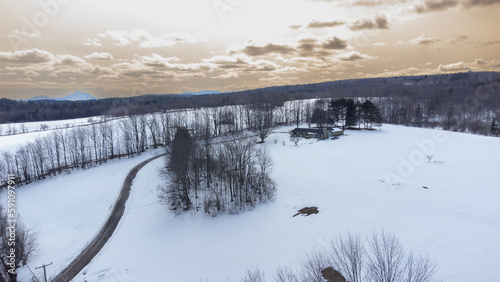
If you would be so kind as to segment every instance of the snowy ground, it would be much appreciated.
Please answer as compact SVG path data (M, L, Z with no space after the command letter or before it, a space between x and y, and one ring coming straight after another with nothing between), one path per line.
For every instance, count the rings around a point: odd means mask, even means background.
M49 129L62 128L66 128L83 125L89 124L89 118L79 118L77 119L60 120L54 121L32 122L20 123L2 124L3 134L7 135L6 131L10 128L15 128L17 133L22 133L22 126L24 125L27 131L28 132L41 131L40 126L43 124L47 125ZM97 121L101 119L101 117L93 117L90 119Z
M64 128L72 129L79 126L90 125L89 118L79 118L81 119L76 119L53 121L20 123L0 124L2 135L0 135L0 152L8 152L15 153L19 146L35 140L35 139L49 135L55 130L66 129ZM9 135L7 132L11 128L16 128L16 134ZM40 127L43 123L48 126L48 130L41 130ZM92 121L99 121L102 117L92 117ZM23 124L26 128L26 132L22 134L21 127Z
M62 175L43 181L18 188L16 193L17 209L22 218L22 222L32 230L37 232L38 242L38 251L28 263L29 267L42 279L43 275L39 269L35 271L35 267L52 262L54 264L47 268L48 277L56 274L66 266L94 236L106 219L117 197L126 176L133 167L151 156L150 152L133 159L118 160L92 169L75 171L70 174ZM18 274L23 277L23 281L31 281L26 278L31 276L29 269L25 267L18 270ZM6 194L3 190L0 196L1 203L6 207Z
M289 141L287 133L276 133L268 137L266 144L275 160L274 177L278 185L276 201L239 215L227 215L211 218L201 215L172 216L157 198L157 185L162 182L157 173L163 160L154 161L140 171L134 183L125 214L114 235L100 253L73 281L198 281L203 278L212 281L239 281L248 267L260 266L271 280L278 266L298 267L307 253L339 234L353 232L367 235L382 229L398 236L403 244L414 251L427 254L439 264L439 273L444 281L497 281L500 274L500 223L499 187L500 179L500 139L457 133L386 125L379 131L350 131L339 140L320 141L304 140L296 147ZM19 191L20 210L27 225L38 226L40 252L29 264L34 267L48 260L56 265L48 269L53 273L78 252L102 224L128 170L149 156L144 155L137 159L126 160L23 187ZM319 214L306 217L292 217L297 210L307 206L318 206ZM29 272L23 269L21 277L28 277ZM430 163L425 155L432 155Z

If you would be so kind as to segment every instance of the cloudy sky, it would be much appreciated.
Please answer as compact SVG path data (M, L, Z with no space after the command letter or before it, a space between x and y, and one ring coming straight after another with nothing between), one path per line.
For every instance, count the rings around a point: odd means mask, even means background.
M500 0L206 0L105 0L1 0L0 8L0 97L22 99L40 95L59 97L78 91L84 91L98 98L131 96L145 94L161 94L203 90L234 91L276 85L307 83L355 78L444 73L463 71L500 71Z

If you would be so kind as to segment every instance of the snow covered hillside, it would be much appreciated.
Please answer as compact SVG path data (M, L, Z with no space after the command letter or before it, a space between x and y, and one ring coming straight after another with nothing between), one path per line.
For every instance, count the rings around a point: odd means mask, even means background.
M248 267L257 266L263 268L270 282L279 266L299 267L306 254L316 247L324 247L328 240L340 234L352 232L367 236L382 229L399 237L404 246L416 252L427 254L439 264L439 276L445 281L497 281L500 271L497 265L500 260L500 215L499 196L500 139L459 133L385 125L380 131L349 131L338 140L319 141L303 140L295 147L285 132L291 128L278 128L262 146L267 146L275 161L273 176L278 186L276 201L238 215L223 215L215 218L199 215L174 216L158 202L157 187L162 181L157 172L164 162L157 159L140 171L134 183L124 216L113 236L97 257L73 281L198 281L203 278L212 281L239 281ZM41 263L54 262L51 274L65 266L90 239L102 223L128 169L149 156L142 156L138 159L124 160L19 188L19 210L28 226L39 228L39 252L28 265L33 268ZM309 206L317 206L320 213L307 217L293 217L297 210ZM28 270L19 271L26 281L30 275Z

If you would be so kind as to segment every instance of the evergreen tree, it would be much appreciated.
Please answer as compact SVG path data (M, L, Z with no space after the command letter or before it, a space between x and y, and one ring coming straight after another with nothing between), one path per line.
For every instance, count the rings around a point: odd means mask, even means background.
M348 127L352 127L356 125L358 121L359 117L356 112L356 105L353 99L348 99L343 98L337 99L331 101L329 105L329 120L336 125L343 128Z
M341 120L342 108L342 106L340 100L342 99L333 99L328 106L328 111L329 119L333 124L338 125Z
M178 128L172 143L170 154L170 158L167 165L167 171L170 179L170 183L168 190L167 200L172 209L176 210L180 209L187 210L191 209L191 204L190 195L191 185L189 177L189 172L191 156L194 148L194 141L190 135L189 131L185 128Z
M367 100L362 104L363 120L364 118L365 128L373 129L373 126L381 127L383 120L382 115L378 107L369 100Z
M350 128L356 126L358 121L358 117L356 111L356 106L353 100L352 99L348 99L346 103L346 110L345 127L349 127Z

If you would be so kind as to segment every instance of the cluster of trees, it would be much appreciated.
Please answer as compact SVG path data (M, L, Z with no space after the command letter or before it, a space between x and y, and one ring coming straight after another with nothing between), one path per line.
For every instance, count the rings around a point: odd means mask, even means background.
M329 245L317 250L313 253L308 255L299 271L294 271L285 267L278 269L274 277L275 282L312 282L335 281L364 282L368 281L379 282L427 282L438 281L437 275L437 265L427 257L415 254L405 249L396 236L381 231L380 235L375 233L365 241L358 235L349 234L345 237L339 236L336 240L332 240ZM264 272L258 267L247 269L247 272L241 281L248 282L262 282L266 281Z
M17 274L14 272L6 270L12 269L16 269L22 266L24 266L35 250L36 244L36 234L32 231L26 228L18 215L14 218L8 217L11 216L5 208L0 205L0 253L2 254L0 258L2 264L0 267L2 267L5 273L9 277L10 281L17 281ZM15 256L8 257L12 252ZM11 234L15 233L15 239ZM0 280L3 278L0 272Z
M495 123L494 120L500 116L500 107L496 108L489 107L491 105L471 106L465 105L469 99L462 101L447 100L443 101L441 97L425 99L415 99L407 97L392 97L390 98L376 98L374 100L380 107L384 121L388 123L408 126L434 128L440 128L453 131L484 135L497 136L491 129L491 125Z
M383 118L379 109L371 100L365 100L363 103L359 100L342 98L340 99L333 99L329 101L322 99L316 100L310 117L310 121L317 124L318 126L322 127L326 125L334 125L343 128L354 128L356 127L361 128L361 124L366 129L371 129L375 126L381 126Z
M270 176L273 163L266 149L258 147L255 139L241 134L221 138L213 137L210 133L208 128L199 132L194 132L193 135L199 137L195 139L187 128L178 128L168 152L167 160L164 172L166 183L160 190L159 195L170 208L177 213L193 210L197 211L202 210L206 213L214 215L225 212L236 213L241 210L269 201L274 197L275 185Z

